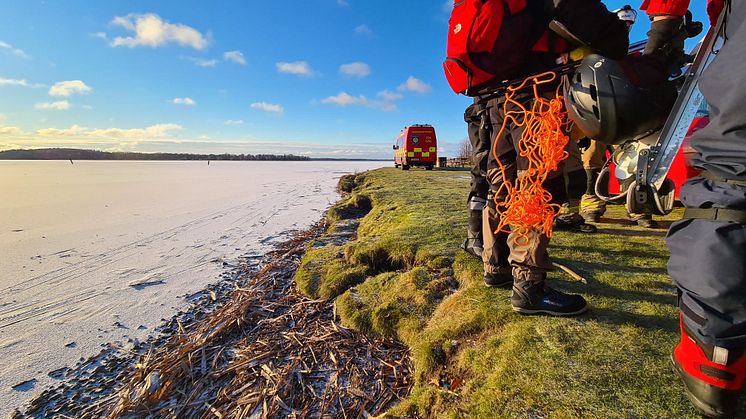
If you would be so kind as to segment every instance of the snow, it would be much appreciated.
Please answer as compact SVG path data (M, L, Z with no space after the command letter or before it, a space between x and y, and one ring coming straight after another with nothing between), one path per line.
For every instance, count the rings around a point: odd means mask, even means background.
M220 274L240 256L263 254L294 231L304 229L319 219L326 208L339 198L334 188L340 175L383 166L381 162L191 162L29 161L0 161L0 355L4 362L0 374L0 416L4 416L60 378L49 373L99 353L104 344L134 338L144 341L156 326L189 304L183 296L196 292L219 280Z

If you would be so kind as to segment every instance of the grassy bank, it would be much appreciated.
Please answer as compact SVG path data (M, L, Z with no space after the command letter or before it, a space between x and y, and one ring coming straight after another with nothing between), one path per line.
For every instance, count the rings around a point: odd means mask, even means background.
M398 171L390 167L342 179L341 187L353 193L330 210L330 218L342 219L367 213L360 221L356 240L344 243L325 242L308 251L296 276L298 287L312 297L336 298L337 313L345 325L372 335L397 337L412 349L417 380L411 395L390 412L391 416L557 417L691 417L695 415L669 365L668 356L677 338L675 291L666 275L665 230L646 230L625 225L622 207L612 207L595 235L555 232L550 251L554 258L590 280L585 286L559 271L551 275L553 287L585 295L592 307L590 312L572 320L514 315L508 301L509 291L489 289L483 286L481 262L458 249L466 230L465 204L469 182L468 171Z

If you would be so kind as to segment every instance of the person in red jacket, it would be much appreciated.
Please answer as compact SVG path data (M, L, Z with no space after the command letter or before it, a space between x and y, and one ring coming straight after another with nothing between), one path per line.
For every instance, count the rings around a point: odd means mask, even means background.
M699 81L699 86L710 108L710 123L692 135L690 144L696 151L691 164L702 171L702 176L688 180L681 190L681 200L685 207L684 218L672 224L667 236L667 245L670 251L668 271L678 289L679 301L681 338L672 355L673 364L694 407L707 417L735 417L746 374L746 112L746 59L746 1L709 0L707 9L711 24L715 24L725 8L722 32L726 41ZM682 19L689 5L689 0L646 0L641 8L651 17L652 22L645 54L657 59L665 67L675 66L683 55Z

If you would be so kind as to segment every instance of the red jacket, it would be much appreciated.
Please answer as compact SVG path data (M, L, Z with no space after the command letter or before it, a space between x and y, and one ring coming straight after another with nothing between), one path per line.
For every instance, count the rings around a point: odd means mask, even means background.
M644 0L640 8L646 11L649 16L664 15L684 16L689 6L689 0ZM717 19L724 6L724 0L707 0L707 11L711 24L717 21Z

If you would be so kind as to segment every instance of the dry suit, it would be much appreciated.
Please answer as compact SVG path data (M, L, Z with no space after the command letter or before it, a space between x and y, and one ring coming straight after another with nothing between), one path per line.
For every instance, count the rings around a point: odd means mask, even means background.
M670 254L668 271L678 289L680 314L681 339L672 356L675 368L693 405L703 414L713 417L733 417L737 409L737 402L746 373L746 224L746 88L746 2L735 1L726 7L724 33L727 41L699 80L699 87L711 109L709 125L692 134L690 146L698 152L692 160L693 166L702 170L703 176L688 180L681 188L680 198L685 207L684 218L671 226L666 239ZM648 14L667 14L681 16L688 5L687 0L649 1ZM653 45L645 51L654 55L660 38L666 40L666 29L672 26L670 22L654 22L651 30ZM723 5L722 1L712 0L708 2L708 12L712 24Z

